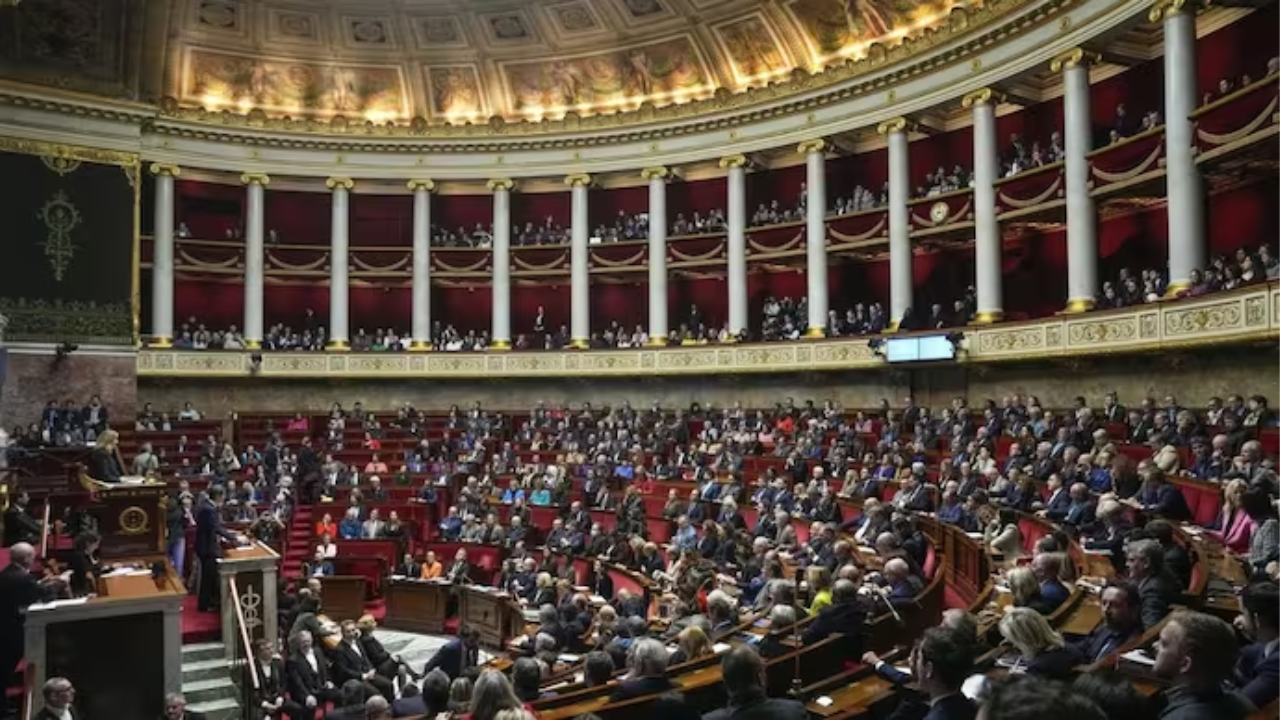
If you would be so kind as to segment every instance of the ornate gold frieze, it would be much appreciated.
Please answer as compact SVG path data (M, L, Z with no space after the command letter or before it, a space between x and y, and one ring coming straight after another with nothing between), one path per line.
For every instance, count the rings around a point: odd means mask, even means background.
M75 257L76 247L71 234L81 222L81 214L65 192L58 190L43 206L38 214L46 229L46 237L43 245L44 253L50 264L55 282L62 283L68 268Z
M865 337L746 345L713 345L656 349L558 352L331 354L265 353L256 375L282 377L463 379L485 377L592 377L701 374L731 374L888 368L888 364L869 347ZM963 329L962 363L994 363L1104 354L1137 353L1280 338L1280 283L1273 282L1229 293L1184 300L1142 305L1119 311L1072 314L1028 322L974 326ZM248 352L188 351L145 348L138 355L138 375L144 377L248 377L253 364Z
M0 137L0 152L9 152L40 156L47 166L54 170L50 163L55 162L64 165L74 163L77 168L79 163L86 162L113 165L129 166L138 164L139 157L138 153L114 151L66 144L27 140L9 137Z

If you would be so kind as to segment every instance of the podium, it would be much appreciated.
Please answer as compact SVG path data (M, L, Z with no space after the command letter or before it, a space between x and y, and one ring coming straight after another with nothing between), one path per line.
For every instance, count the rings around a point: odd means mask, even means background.
M136 483L103 483L88 477L81 469L80 479L83 486L94 495L87 512L96 520L101 538L100 557L108 560L154 554L164 554L166 547L167 511L167 486L161 481L147 481Z
M156 716L157 698L182 689L182 603L186 592L180 579L166 562L164 575L154 576L150 566L164 557L155 555L121 559L142 569L106 574L98 580L98 596L29 606L25 626L25 650L34 688L40 688L48 678L59 676L72 678L77 690L76 707L89 718L143 718Z
M444 630L447 610L453 587L451 583L392 577L385 586L386 613L382 625L386 628L426 634L441 634Z
M250 642L265 638L274 642L278 636L278 579L280 555L259 540L249 545L236 548L227 548L218 563L221 604L221 625L223 642L230 658L238 642L234 601L238 598Z
M367 579L363 576L352 576L334 575L320 578L322 590L321 603L323 613L337 622L348 620L355 621L364 614Z
M503 648L509 638L524 633L524 620L522 611L516 600L506 593L478 586L466 585L455 585L458 595L461 622L469 624L478 631L481 643L493 647Z

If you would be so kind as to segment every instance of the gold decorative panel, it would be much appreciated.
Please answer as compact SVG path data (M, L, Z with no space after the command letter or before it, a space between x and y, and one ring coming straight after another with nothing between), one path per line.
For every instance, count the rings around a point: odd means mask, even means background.
M352 353L330 354L265 353L257 375L264 377L467 379L505 377L629 377L659 375L731 374L883 369L890 366L868 346L867 338L770 344L732 345L610 351L468 354L441 353L367 354ZM1058 317L1039 321L967 328L958 360L967 363L988 363L1171 350L1203 345L1280 339L1280 284L1273 283L1216 296L1141 306L1125 310ZM137 356L138 376L159 377L242 377L251 374L250 353L143 349Z

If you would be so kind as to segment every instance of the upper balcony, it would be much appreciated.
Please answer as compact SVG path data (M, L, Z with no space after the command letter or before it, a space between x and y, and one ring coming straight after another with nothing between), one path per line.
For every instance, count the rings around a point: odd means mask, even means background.
M662 349L523 353L365 353L361 354L261 353L258 365L251 353L228 351L188 351L144 349L138 353L138 377L251 378L404 378L423 379L600 377L870 370L891 367L866 336L857 338L756 345L752 344L687 347ZM1203 345L1271 341L1280 338L1280 283L1272 282L1214 296L1145 305L1123 310L962 329L957 341L956 361L966 363L1018 362L1081 356L1179 350Z

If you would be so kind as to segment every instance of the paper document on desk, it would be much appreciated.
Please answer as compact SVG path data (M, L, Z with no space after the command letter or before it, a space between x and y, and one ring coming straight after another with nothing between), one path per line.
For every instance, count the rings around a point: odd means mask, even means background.
M1120 659L1149 667L1154 667L1155 663L1155 658L1150 656L1144 649L1140 648L1122 654Z
M404 580L408 577L404 575L393 574L389 576L389 579L399 581Z
M582 660L580 655L564 653L559 655L557 659L561 662L569 664L574 664Z
M66 599L56 600L46 603L38 603L28 606L28 612L33 611L50 610L62 607L80 605L85 603L89 600L88 596L71 599Z
M1111 550L1105 549L1089 549L1085 548L1083 552L1087 555L1110 556L1113 554Z
M128 568L118 568L102 575L104 578L117 577L148 576L151 574L151 570Z
M712 648L714 654L720 654L725 652L731 649L731 645L721 642L719 643L715 643Z

